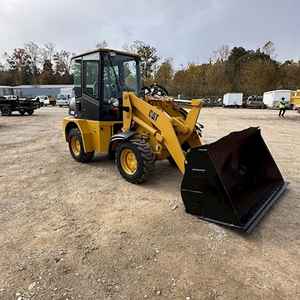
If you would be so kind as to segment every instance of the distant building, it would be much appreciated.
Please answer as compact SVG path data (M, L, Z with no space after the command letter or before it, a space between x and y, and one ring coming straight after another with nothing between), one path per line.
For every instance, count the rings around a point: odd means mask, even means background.
M10 86L0 86L0 97L9 95L13 95L13 88Z
M51 96L55 97L59 94L67 94L72 95L73 91L73 85L22 85L18 86L14 86L13 89L14 95L16 95L20 97L33 97L45 95L46 96Z

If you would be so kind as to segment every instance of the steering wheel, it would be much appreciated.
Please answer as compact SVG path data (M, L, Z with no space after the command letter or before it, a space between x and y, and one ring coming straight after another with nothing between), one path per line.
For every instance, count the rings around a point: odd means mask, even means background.
M150 87L144 86L142 89L143 92L145 96L168 96L168 92L165 88L161 86L156 84L152 84Z

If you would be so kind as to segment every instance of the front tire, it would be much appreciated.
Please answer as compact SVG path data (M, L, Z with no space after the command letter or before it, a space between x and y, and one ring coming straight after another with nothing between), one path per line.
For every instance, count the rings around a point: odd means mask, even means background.
M144 182L148 179L152 172L154 168L155 160L155 156L149 144L145 140L141 139L134 139L129 141L124 142L119 145L116 150L116 161L118 169L122 177L131 183L136 184L140 184Z
M95 152L85 152L84 149L82 138L80 131L78 128L74 128L69 131L68 139L69 149L72 156L76 161L83 163L87 163L91 161L93 157L94 153Z

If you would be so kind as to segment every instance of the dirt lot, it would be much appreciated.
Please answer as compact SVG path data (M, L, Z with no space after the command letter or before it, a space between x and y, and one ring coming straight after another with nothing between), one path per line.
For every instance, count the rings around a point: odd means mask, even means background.
M131 185L122 179L113 164L104 157L98 157L89 165L79 164L71 158L61 132L61 121L67 110L56 108L39 109L33 117L0 117L0 271L0 299L192 299L300 299L300 136L300 114L288 111L286 120L279 120L275 111L261 110L202 109L201 121L205 126L204 136L209 143L233 130L252 126L261 126L264 137L284 176L290 181L289 190L275 206L252 235L246 236L200 220L185 213L181 200L179 189L181 177L178 171L166 162L158 162L154 179L141 186Z

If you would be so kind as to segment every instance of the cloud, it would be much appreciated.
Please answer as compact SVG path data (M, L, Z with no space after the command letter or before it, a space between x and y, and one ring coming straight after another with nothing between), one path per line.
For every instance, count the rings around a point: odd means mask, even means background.
M89 49L94 48L97 42L106 40L111 47L118 48L135 40L142 40L148 42L157 47L162 57L173 57L178 65L190 62L204 62L208 60L215 49L224 44L231 46L239 45L249 48L258 48L269 40L274 41L279 59L300 59L300 40L297 32L300 27L300 19L298 15L300 4L297 0L276 1L266 0L246 0L242 1L234 0L172 0L141 0L113 1L91 0L82 1L78 0L53 0L49 1L31 0L1 0L0 7L0 53L21 46L26 42L31 41L41 44L49 41L55 43L58 48L63 48L76 53Z

